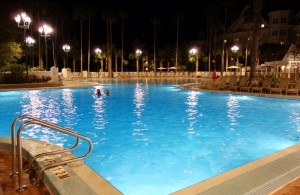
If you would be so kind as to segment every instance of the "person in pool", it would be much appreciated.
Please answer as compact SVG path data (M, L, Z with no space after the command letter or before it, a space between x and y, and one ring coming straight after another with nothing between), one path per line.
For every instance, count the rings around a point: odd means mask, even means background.
M96 95L101 96L101 91L102 90L98 89L97 88Z
M105 93L108 97L109 93L109 91L110 90L106 89Z

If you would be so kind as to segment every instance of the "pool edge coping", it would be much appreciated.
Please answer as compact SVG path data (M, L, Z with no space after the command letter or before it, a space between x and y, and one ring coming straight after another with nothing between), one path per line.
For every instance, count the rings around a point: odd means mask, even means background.
M230 180L236 179L237 177L241 177L241 179L230 185L237 186L241 184L246 185L249 184L241 183L246 180L242 180L243 174L246 174L250 172L254 172L258 169L264 166L271 166L277 160L284 158L289 155L291 155L296 152L300 152L300 143L298 143L289 147L261 158L253 161L223 173L205 180L179 190L170 194L175 195L196 194L200 195L201 194L210 194L205 192L214 189L215 191L219 191L216 189L224 189L224 186L229 184L225 182L227 182ZM282 184L276 186L272 186L271 192L276 190L282 186ZM300 162L295 162L296 166L300 166ZM261 183L260 187L266 184L267 183ZM219 193L225 194L227 193L223 191ZM229 194L233 194L230 191ZM251 189L252 191L256 189ZM271 182L273 181L268 181Z
M122 195L123 193L121 192L108 181L82 161L76 161L67 165L84 183L87 187L87 189L90 189L98 194ZM53 150L61 149L61 147L51 143L39 140L28 139L26 138L22 138L22 145L23 157L28 160L32 158L37 151L36 150L37 148L48 151ZM0 137L0 149L4 150L11 151L11 138L7 137ZM48 189L53 189L55 180L52 176L48 177L44 182ZM65 158L74 158L75 156L71 154L67 154ZM45 170L44 174L48 173ZM70 193L68 191L66 195ZM24 146L28 145L29 147ZM32 151L29 149L32 148ZM62 195L64 194L59 193Z

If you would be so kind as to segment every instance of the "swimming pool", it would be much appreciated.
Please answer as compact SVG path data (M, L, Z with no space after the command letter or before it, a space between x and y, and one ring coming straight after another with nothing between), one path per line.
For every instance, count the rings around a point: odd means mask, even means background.
M75 130L91 139L94 146L93 153L84 161L91 167L126 195L149 194L166 195L259 158L295 144L299 142L300 120L300 101L208 92L187 91L176 88L176 83L156 83L141 81L134 81L130 82L123 82L103 83L98 86L70 89L23 90L19 91L0 92L1 115L0 120L0 135L9 137L11 124L16 117L26 113ZM58 133L35 126L23 132L24 137L37 138L64 146L69 146L74 143ZM95 95L96 88L109 89L111 95L99 97Z

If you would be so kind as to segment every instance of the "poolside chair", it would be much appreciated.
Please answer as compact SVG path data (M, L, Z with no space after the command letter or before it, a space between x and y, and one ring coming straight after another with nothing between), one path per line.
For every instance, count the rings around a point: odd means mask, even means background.
M240 76L237 84L233 86L229 86L228 88L229 90L240 91L241 88L246 87L247 87L248 81L250 79L246 76L241 76L241 78Z
M274 93L278 93L282 94L283 91L287 89L288 89L289 83L290 83L290 79L288 78L281 78L279 82L280 83L275 84L275 86L273 87L268 88L270 94L272 94L274 91Z
M229 77L225 76L219 76L213 83L202 86L206 89L210 89L213 90L220 89L224 89L226 87L227 79Z
M300 90L300 79L298 79L294 85L290 88L285 89L286 95L291 94L296 94L298 97Z
M252 87L251 88L252 93L257 92L262 93L264 91L268 90L270 87L272 82L272 78L270 77L266 77L263 81L261 85L262 86Z
M235 75L231 76L230 77L228 83L227 82L225 86L228 90L229 89L237 85L238 79L239 78Z
M253 87L258 87L258 82L255 78L255 82L253 79L252 81L248 79L247 83L243 86L240 87L240 92L250 92Z

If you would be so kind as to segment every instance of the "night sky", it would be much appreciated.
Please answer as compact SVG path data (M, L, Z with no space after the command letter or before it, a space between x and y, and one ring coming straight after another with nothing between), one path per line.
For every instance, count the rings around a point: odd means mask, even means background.
M112 9L115 11L126 11L129 15L125 21L124 35L125 41L125 47L134 49L135 42L143 42L148 45L153 45L154 25L149 21L155 16L159 17L162 24L157 27L157 48L167 44L175 45L176 41L176 24L174 18L177 12L183 14L183 20L180 24L179 41L189 43L199 40L206 32L206 26L205 13L210 5L218 6L225 1L219 0L211 0L206 2L200 1L165 2L156 0L148 1L144 1L104 0L101 1L89 0L17 0L13 1L9 0L0 0L0 17L5 18L10 17L10 21L15 25L12 14L18 10L25 10L30 16L30 6L39 1L45 8L41 10L41 18L45 21L49 20L48 15L43 13L54 11L47 5L60 5L65 15L65 20L71 21L58 28L64 28L63 36L64 40L79 39L80 35L79 21L73 21L73 12L75 7L80 4L84 5L87 4L91 6L95 9L96 15L91 18L91 47L102 45L106 44L106 22L101 17L103 10ZM296 3L291 0L264 0L264 10L275 9L279 7L293 7ZM231 0L233 3L229 12L236 19L248 1ZM121 39L121 22L119 19L113 26L113 41L120 45ZM32 25L33 30L37 31L38 26L36 18L32 17L33 22ZM85 37L88 30L87 20L83 24L83 31ZM224 13L217 12L219 18L224 18ZM62 33L62 29L55 29L57 33ZM266 11L263 16L267 17ZM54 25L53 22L49 25ZM294 4L292 6L290 2Z
M156 15L160 20L160 24L157 29L157 42L158 46L165 44L170 44L174 45L176 41L176 24L174 18L177 12L183 16L183 20L180 25L180 33L179 37L182 42L190 42L199 39L201 32L205 31L206 23L203 16L207 8L208 4L201 1L173 2L165 2L156 0L150 1L132 1L110 0L99 1L87 0L53 0L49 1L43 0L17 0L13 1L9 0L0 0L0 4L2 11L3 17L7 18L7 15L19 10L25 10L30 16L29 5L33 5L33 2L40 2L43 6L50 2L61 5L67 17L72 21L73 13L75 7L80 4L87 4L92 6L96 12L96 16L91 18L91 25L92 31L91 38L93 42L92 44L103 44L106 40L106 23L101 17L102 11L106 9L112 9L115 11L125 11L129 14L125 22L125 37L128 45L136 41L146 42L148 44L153 43L153 38L154 26L151 22L151 19ZM116 42L120 42L121 36L121 23L120 20L113 24L113 38ZM71 39L74 33L79 34L79 29L78 24L74 24L73 20L73 24L65 30L65 39ZM245 2L236 4L238 8L246 6L246 0ZM84 34L87 30L87 22L84 22ZM209 2L213 4L221 0L210 0ZM36 18L32 17L33 25L37 23ZM47 16L44 16L44 20L47 21ZM37 28L37 26L32 26L32 28ZM236 12L237 8L234 10L230 10ZM11 22L13 23L13 17Z

